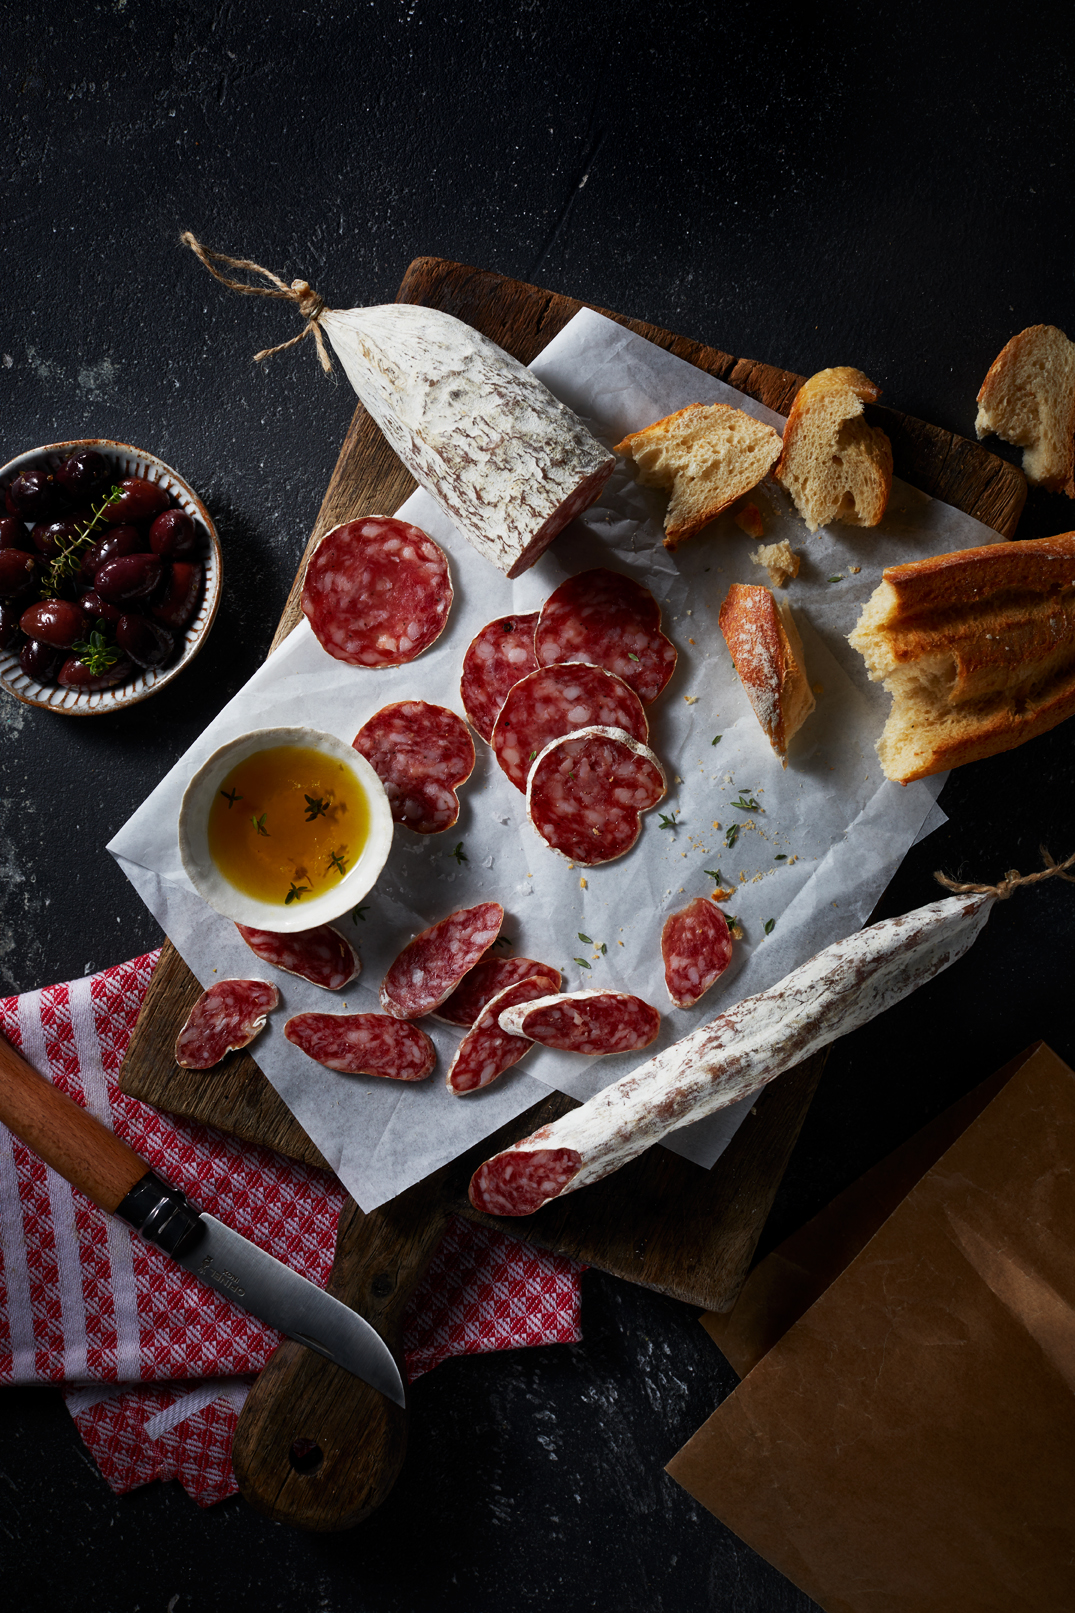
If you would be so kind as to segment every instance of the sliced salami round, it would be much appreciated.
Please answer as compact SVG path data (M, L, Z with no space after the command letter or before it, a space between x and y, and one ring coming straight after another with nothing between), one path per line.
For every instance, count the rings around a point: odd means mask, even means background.
M441 548L421 530L394 517L372 516L338 526L324 537L307 566L300 603L319 642L329 654L352 665L375 669L402 665L412 661L436 641L445 626L453 597L447 561Z
M471 1027L492 998L508 986L535 975L547 976L555 979L557 991L562 981L558 970L530 958L487 956L477 963L451 995L436 1011L436 1018L466 1028Z
M357 952L334 927L323 925L286 935L238 924L236 928L243 940L262 961L285 972L291 973L327 990L338 991L361 971L361 962Z
M669 916L663 927L661 945L666 985L671 1001L680 1008L693 1006L726 969L731 959L733 946L731 933L724 913L709 898L697 897L684 909Z
M655 806L666 794L666 777L657 757L643 744L618 728L591 727L545 746L531 770L527 792L527 812L533 826L549 846L571 861L591 866L614 860L632 848L641 830L641 813Z
M493 728L507 694L514 684L538 667L534 645L534 631L539 616L534 614L503 617L491 622L474 638L464 657L460 693L467 717L473 727L487 743L491 743Z
M331 1014L314 1012L295 1015L284 1026L285 1037L311 1058L328 1068L338 1072L409 1082L420 1081L430 1074L436 1064L436 1049L430 1038L418 1027L382 1014Z
M380 990L381 1003L386 1012L398 1019L419 1018L441 1005L455 990L463 978L479 961L495 939L503 922L504 910L500 903L488 902L457 911L422 932L405 947L387 971Z
M500 766L520 791L526 792L528 775L539 754L553 741L580 729L601 726L622 730L644 744L648 738L648 724L639 697L613 674L593 666L574 664L541 668L519 681L508 693L493 730L492 746Z
M464 721L451 709L418 701L402 701L384 707L363 725L352 744L372 764L385 788L394 821L418 833L431 834L453 827L458 818L459 804L455 789L469 778L476 761L473 741Z
M488 1003L460 1044L447 1073L446 1084L453 1093L462 1094L482 1089L519 1061L534 1045L533 1039L508 1033L500 1027L499 1018L502 1012L519 1004L549 995L553 986L551 976L538 975L516 982L497 993Z
M228 979L215 982L198 1000L176 1039L175 1060L183 1068L208 1069L220 1062L227 1053L247 1046L265 1026L268 1014L279 1004L279 992L275 985L261 980Z
M660 630L661 610L650 591L627 575L601 567L573 576L554 590L541 609L535 633L535 653L539 666L567 663L591 663L617 675L634 690L644 704L651 704L665 688L675 669L678 651Z
M640 1050L654 1042L660 1027L660 1013L637 996L611 990L585 990L580 992L552 995L503 1010L499 1017L500 1028L512 1035L522 1036L548 1047L590 1056L602 1056Z
M471 1180L469 1196L476 1209L490 1215L519 1216L533 1213L547 1201L561 1195L582 1167L583 1157L578 1151L568 1148L534 1149L524 1152L502 1152L481 1166Z

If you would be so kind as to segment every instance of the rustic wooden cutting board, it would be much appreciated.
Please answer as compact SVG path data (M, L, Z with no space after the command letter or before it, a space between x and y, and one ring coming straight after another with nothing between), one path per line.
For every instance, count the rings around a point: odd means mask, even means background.
M533 1217L496 1223L507 1232L712 1311L728 1310L736 1298L825 1061L821 1054L788 1073L762 1094L715 1170L706 1172L662 1149L654 1149L606 1181L550 1205ZM233 1457L245 1496L271 1516L310 1528L348 1528L383 1500L403 1458L403 1426L382 1396L290 1342L281 1348L254 1388L237 1430ZM555 1093L463 1157L368 1216L350 1201L341 1219L331 1290L374 1323L397 1352L406 1301L453 1212L483 1221L465 1198L470 1174L482 1159L573 1107L573 1100ZM175 1032L202 989L170 943L165 944L120 1076L121 1090L166 1110L205 1122L315 1165L325 1162L247 1053L235 1054L210 1078L177 1068L172 1053ZM419 258L407 270L397 300L438 307L470 323L528 364L583 305L579 301L494 274L432 258ZM866 412L891 436L897 475L1012 537L1027 493L1022 473L968 440L879 406ZM357 408L275 637L274 648L300 619L299 592L305 560L324 533L344 519L396 510L415 485L362 407ZM608 316L785 415L803 378L727 354L636 320ZM316 1442L321 1459L314 1469L294 1456L296 1439Z

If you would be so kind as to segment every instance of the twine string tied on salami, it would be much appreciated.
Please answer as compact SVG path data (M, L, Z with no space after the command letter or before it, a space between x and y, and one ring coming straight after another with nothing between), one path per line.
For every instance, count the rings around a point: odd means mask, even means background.
M1046 866L1042 870L1023 876L1015 869L1009 870L1003 879L995 885L957 882L941 871L935 871L934 877L941 885L955 894L978 894L989 895L999 899L1008 899L1016 889L1053 877L1058 877L1068 882L1075 883L1075 875L1067 871L1075 866L1075 853L1070 854L1062 863L1057 863L1046 848L1042 846L1041 853Z
M290 286L270 270L250 260L234 258L208 249L188 230L181 234L180 241L190 248L214 277L227 288L242 294L266 297L294 302L306 322L304 329L294 337L273 347L255 353L254 361L259 362L296 345L307 337L313 336L322 370L332 374L333 366L324 341L319 322L327 306L324 300L304 279L294 279ZM227 276L216 264L262 276L270 284L261 286Z

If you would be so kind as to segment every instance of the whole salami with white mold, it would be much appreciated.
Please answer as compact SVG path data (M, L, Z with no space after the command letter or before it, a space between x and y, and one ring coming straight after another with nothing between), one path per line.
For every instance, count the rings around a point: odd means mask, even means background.
M775 1077L833 1041L863 1025L937 975L967 951L987 921L995 896L969 893L944 899L866 928L826 948L767 991L745 999L599 1093L583 1105L484 1163L472 1177L469 1199L480 1212L504 1216L529 1215L550 1199L603 1179L673 1131L754 1094Z
M475 548L512 579L528 569L565 525L594 502L615 464L614 456L527 368L469 325L437 309L397 303L349 310L325 310L319 318L357 394L407 468Z

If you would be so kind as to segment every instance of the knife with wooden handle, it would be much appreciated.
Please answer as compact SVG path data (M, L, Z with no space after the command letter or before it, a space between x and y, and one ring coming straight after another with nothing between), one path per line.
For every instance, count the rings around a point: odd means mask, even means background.
M335 1399L346 1403L347 1418L334 1417L331 1440L318 1428L302 1433L302 1395L291 1404L298 1421L285 1449L265 1452L282 1505L255 1485L254 1504L280 1518L287 1517L287 1484L315 1485L324 1492L329 1521L316 1526L348 1528L380 1503L397 1476L405 1449L405 1392L394 1352L368 1320L190 1202L182 1192L161 1180L134 1150L40 1074L0 1036L0 1121L63 1177L103 1209L124 1219L142 1236L222 1296L289 1336L265 1371L300 1383L320 1356L333 1365ZM402 1304L374 1259L369 1295L397 1346ZM355 1289L355 1259L377 1254L376 1248L350 1247L342 1217L332 1288ZM257 1399L243 1440L236 1440L236 1468L251 1464L251 1432L257 1445Z

